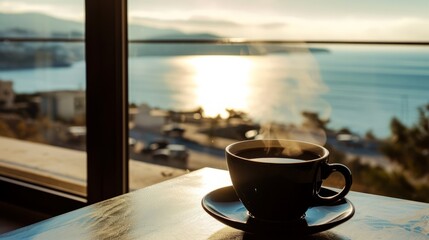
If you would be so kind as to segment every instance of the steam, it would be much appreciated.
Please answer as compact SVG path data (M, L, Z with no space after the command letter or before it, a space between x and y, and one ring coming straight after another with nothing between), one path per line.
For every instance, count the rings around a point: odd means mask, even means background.
M288 54L287 62L282 61L285 64L277 69L282 72L276 74L282 78L275 81L282 83L276 85L273 80L273 86L264 87L270 91L261 93L270 96L264 104L266 110L274 109L278 111L269 114L264 112L264 107L259 106L254 108L260 110L257 117L261 123L261 127L258 139L289 139L306 141L322 145L326 143L327 136L323 125L329 117L331 113L331 107L321 96L329 90L322 79L317 62L312 53L305 45L300 45ZM265 118L265 116L274 116L275 119ZM314 53L317 54L330 54L328 53ZM310 113L305 116L304 113Z
M273 123L266 123L261 126L260 133L256 139L284 139L297 140L309 142L321 145L325 145L327 138L327 134L323 129L317 128L313 128L299 127L292 125L288 125Z
M301 147L299 142L290 141L285 144L284 143L286 142L282 142L277 140L271 139L272 140L263 141L264 145L264 149L267 154L267 155L274 149L278 149L279 147L283 148L282 152L281 152L283 156L287 156L291 158L293 158L302 155L304 151ZM275 152L273 153L277 154L280 152Z

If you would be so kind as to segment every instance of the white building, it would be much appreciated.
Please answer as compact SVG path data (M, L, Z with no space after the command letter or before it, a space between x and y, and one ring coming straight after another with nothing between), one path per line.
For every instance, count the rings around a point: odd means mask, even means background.
M0 80L0 107L7 108L11 108L13 105L15 97L15 94L13 90L13 82L9 81L4 81Z
M169 116L167 111L152 109L151 107L146 104L141 104L138 108L138 110L133 118L134 118L134 123L136 127L159 127L163 126L166 122L166 118Z
M40 113L42 116L46 116L52 119L57 120L70 121L74 121L78 119L85 119L86 109L85 91L79 91L60 91L44 92L40 94Z

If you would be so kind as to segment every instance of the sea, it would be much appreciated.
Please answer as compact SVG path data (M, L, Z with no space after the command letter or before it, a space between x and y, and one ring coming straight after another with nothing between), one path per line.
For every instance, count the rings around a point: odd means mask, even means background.
M389 125L392 118L397 118L409 127L418 121L418 108L429 104L429 48L412 46L359 46L337 45L324 47L327 51L317 51L305 50L253 56L245 55L193 55L171 56L150 56L130 57L129 62L129 102L137 104L147 104L153 107L175 110L191 110L202 107L206 116L227 116L226 108L244 112L256 122L273 122L289 124L300 124L304 120L302 113L306 111L317 113L321 119L329 120L328 127L334 129L346 128L360 136L370 131L378 137L387 137L390 133ZM12 81L15 93L32 93L42 91L71 90L85 90L85 61L79 61L68 67L37 68L27 69L0 70L0 79Z

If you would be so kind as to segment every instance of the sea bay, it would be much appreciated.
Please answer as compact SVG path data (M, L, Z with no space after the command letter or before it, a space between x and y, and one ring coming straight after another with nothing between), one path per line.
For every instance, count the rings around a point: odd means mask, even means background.
M177 110L188 110L202 107L207 116L225 115L225 109L230 108L247 112L252 119L262 122L273 121L284 123L300 123L303 111L318 112L321 118L330 119L329 127L337 129L346 127L360 135L371 129L377 136L384 137L389 134L389 123L392 117L396 117L408 125L417 121L418 115L417 108L429 103L429 48L401 47L378 48L373 46L351 47L338 46L329 48L329 52L314 53L310 51L250 56L246 55L200 55L131 57L129 63L129 101L137 104L146 103L153 107ZM15 93L61 90L85 90L85 61L79 61L69 67L59 68L44 68L5 70L0 71L0 79L13 81Z

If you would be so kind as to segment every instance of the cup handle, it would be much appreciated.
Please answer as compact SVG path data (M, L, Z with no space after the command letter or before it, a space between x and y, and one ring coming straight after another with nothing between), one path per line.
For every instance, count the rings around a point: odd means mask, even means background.
M322 175L323 179L329 178L327 177L334 172L338 172L342 174L344 178L345 182L345 185L343 189L338 193L332 196L324 197L326 196L321 196L317 192L316 198L316 202L320 203L321 204L327 204L335 202L343 198L349 191L351 187L352 183L352 176L351 172L345 165L336 163L330 164L325 163L327 164L322 168Z

